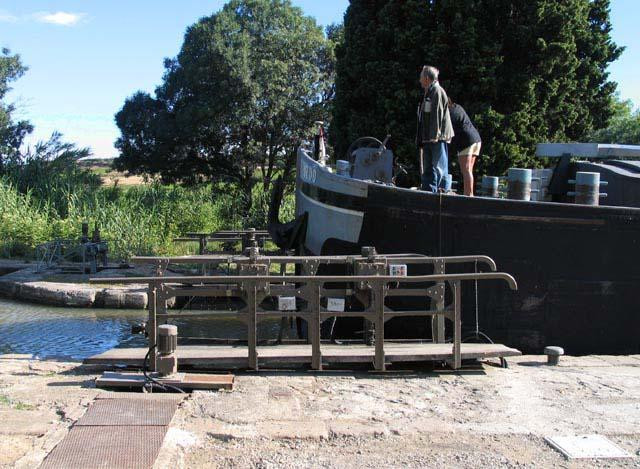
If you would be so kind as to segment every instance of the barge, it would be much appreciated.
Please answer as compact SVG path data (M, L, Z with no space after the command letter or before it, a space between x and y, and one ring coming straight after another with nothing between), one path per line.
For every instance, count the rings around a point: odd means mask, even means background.
M275 241L283 248L296 248L301 255L339 255L360 253L362 247L371 246L383 254L406 253L440 256L488 255L496 261L499 269L510 273L518 280L519 290L511 291L489 281L481 290L465 287L462 300L462 328L476 338L483 337L529 353L541 353L546 345L561 345L568 354L640 354L640 309L636 294L640 289L640 165L622 158L640 156L640 146L588 144L539 144L538 156L559 158L548 186L547 200L517 200L489 197L469 197L452 194L439 194L394 186L391 176L393 155L382 143L377 147L350 148L351 162L339 161L334 170L310 149L302 147L298 150L296 184L296 220L286 225L277 222L277 210L271 210L270 231ZM608 189L614 197L604 200L611 205L580 205L572 202L569 184L577 171L597 172L610 181ZM431 337L430 323L418 318L396 318L385 325L385 337L412 335L418 339ZM357 332L358 325L339 321L332 329L347 334ZM576 162L575 157L589 158Z

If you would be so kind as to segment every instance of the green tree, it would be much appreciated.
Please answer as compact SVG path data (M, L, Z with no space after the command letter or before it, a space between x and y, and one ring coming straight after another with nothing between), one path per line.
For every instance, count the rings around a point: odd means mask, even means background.
M336 88L330 137L337 155L342 159L352 141L359 137L366 136L384 137L387 133L392 135L391 148L408 159L414 148L415 108L421 95L418 85L418 74L425 59L425 32L431 30L433 23L429 3L421 0L352 0L344 18L344 41L336 48Z
M6 95L11 89L9 84L23 75L27 69L21 62L19 55L12 55L8 49L3 48L0 55L0 175L4 172L8 163L19 158L19 151L24 139L26 135L33 131L33 126L27 121L21 120L17 122L13 120L12 115L15 110L15 105L5 102Z
M612 105L612 112L613 116L610 121L608 126L592 133L589 137L590 141L598 143L629 144L636 145L640 145L640 109L633 110L634 108L633 103L629 100L624 101L616 100Z
M287 0L232 0L218 13L202 19L187 29L181 50L176 58L165 62L165 76L154 97L139 93L128 99L115 119L122 133L115 146L122 152L116 163L121 168L136 172L155 173L166 179L190 183L202 180L231 182L241 190L246 212L252 205L252 190L261 176L264 190L268 191L277 170L290 168L295 160L296 146L310 135L313 122L326 116L332 85L331 44L312 18L306 17Z
M421 66L428 63L440 67L441 82L453 99L464 106L481 132L485 157L480 160L480 171L499 174L514 164L532 166L540 163L533 157L536 142L578 140L608 121L615 84L608 81L607 66L619 56L622 50L610 39L609 0L434 0L429 2L352 0L345 16L344 44L338 49L334 127L332 134L337 148L344 149L357 137L374 132L378 135L392 133L392 147L401 160L411 163L415 161L416 149L412 146L416 104L422 92L418 87L417 78ZM396 38L383 32L397 32Z

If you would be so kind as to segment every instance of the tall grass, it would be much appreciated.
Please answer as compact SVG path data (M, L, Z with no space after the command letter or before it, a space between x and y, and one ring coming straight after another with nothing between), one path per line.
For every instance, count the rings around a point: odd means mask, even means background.
M255 190L253 207L247 218L240 217L239 196L231 189L212 191L210 184L187 188L175 185L154 184L125 187L89 187L84 183L76 186L64 187L57 186L48 193L40 187L21 191L9 177L0 178L0 257L32 257L37 245L56 238L79 239L82 221L89 222L91 230L97 225L103 238L109 242L110 255L112 259L127 259L134 255L167 255L191 252L197 246L173 243L173 239L187 232L208 232L224 229L250 227L262 228L266 226L269 197L259 189ZM288 218L293 217L293 201L290 195L282 206L281 217Z
M29 257L34 255L36 246L54 239L79 239L82 222L88 222L91 230L97 225L103 239L109 242L110 258L126 260L134 255L165 255L192 252L198 246L174 243L173 239L188 232L210 232L222 229L265 228L270 196L261 190L262 184L255 185L252 195L253 205L248 215L240 216L246 206L238 189L230 184L203 184L192 187L154 183L135 186L120 187L116 184L109 187L103 187L99 176L78 164L78 158L89 153L86 149L75 149L74 145L63 143L59 134L55 134L50 140L37 146L36 150L2 168L3 174L0 178L0 257ZM290 194L285 200L280 214L286 219L293 218L293 198Z

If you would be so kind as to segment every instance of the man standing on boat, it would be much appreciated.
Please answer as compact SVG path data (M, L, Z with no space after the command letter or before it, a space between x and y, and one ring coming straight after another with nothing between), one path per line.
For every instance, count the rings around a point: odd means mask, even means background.
M422 181L421 188L435 193L440 189L447 191L451 188L445 184L448 173L448 144L454 136L449 111L447 94L438 81L439 72L436 67L425 65L420 75L420 82L425 92L424 96L418 108L418 124L416 140L417 145L422 149Z

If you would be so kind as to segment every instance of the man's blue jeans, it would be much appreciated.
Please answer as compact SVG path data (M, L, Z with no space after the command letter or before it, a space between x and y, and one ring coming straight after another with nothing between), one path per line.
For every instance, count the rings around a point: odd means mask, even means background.
M423 167L422 182L421 186L422 190L430 191L436 193L439 189L448 190L445 186L445 177L448 173L448 150L446 141L431 143L427 143L423 145L422 159Z

